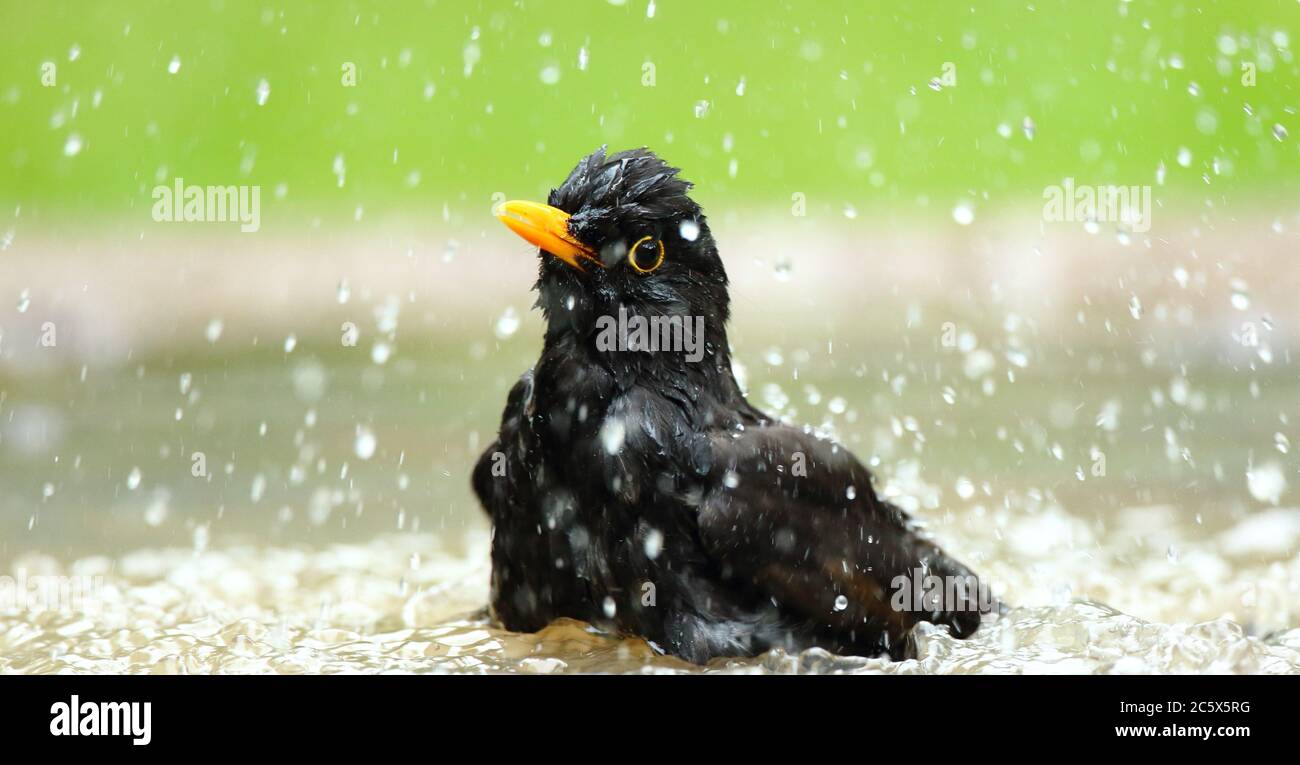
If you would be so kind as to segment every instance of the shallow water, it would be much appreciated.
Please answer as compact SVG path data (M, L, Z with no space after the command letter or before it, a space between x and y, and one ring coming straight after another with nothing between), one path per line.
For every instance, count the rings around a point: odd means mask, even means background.
M1175 538L1180 554L1136 564L1133 550L1106 551L1084 542L1087 526L1079 524L1078 547L1051 550L1049 557L987 560L982 564L1011 603L1024 604L986 622L973 638L961 642L926 624L917 633L917 658L903 662L835 656L817 649L792 656L778 650L753 659L718 660L703 668L658 654L646 642L605 634L579 622L563 620L536 634L514 634L495 628L485 615L487 535L471 533L454 552L432 535L388 535L362 545L333 545L319 551L252 546L197 552L190 549L140 550L117 559L87 558L63 567L48 557L28 556L18 564L30 575L76 575L96 582L79 611L8 610L0 614L0 671L15 673L77 672L106 673L609 672L810 673L1291 673L1300 671L1300 629L1285 627L1295 622L1300 564L1295 558L1267 560L1279 536L1300 534L1300 509L1277 510L1266 523L1251 518L1206 543ZM996 520L1003 539L1016 540L1039 534L1042 527L1079 523L1059 510L1044 510L1026 519ZM1135 523L1161 522L1162 508L1133 509ZM1232 549L1256 559L1244 564L1213 550Z

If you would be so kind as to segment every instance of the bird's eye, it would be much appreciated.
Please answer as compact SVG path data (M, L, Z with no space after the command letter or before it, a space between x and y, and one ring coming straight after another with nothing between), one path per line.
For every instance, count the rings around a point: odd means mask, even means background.
M650 236L645 236L636 242L628 252L628 261L637 272L645 274L650 273L658 269L665 259L665 250L662 241Z

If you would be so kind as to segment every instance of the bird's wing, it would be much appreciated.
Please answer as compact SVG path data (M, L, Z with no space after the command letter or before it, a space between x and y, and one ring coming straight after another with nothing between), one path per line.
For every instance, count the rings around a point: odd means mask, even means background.
M749 582L782 608L798 614L831 633L882 638L882 649L898 645L917 621L947 624L961 638L979 626L978 605L972 573L923 536L900 509L876 498L869 473L844 447L784 425L764 425L714 436L710 482L699 511L699 530L704 546L728 577ZM928 591L925 576L937 576L957 597L915 597Z

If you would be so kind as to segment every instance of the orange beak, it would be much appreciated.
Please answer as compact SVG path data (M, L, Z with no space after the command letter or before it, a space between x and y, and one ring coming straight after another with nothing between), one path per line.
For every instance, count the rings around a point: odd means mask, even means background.
M496 215L510 229L527 241L576 269L583 270L582 261L601 262L594 251L578 242L569 234L568 227L569 214L555 207L527 201L506 201L497 208Z

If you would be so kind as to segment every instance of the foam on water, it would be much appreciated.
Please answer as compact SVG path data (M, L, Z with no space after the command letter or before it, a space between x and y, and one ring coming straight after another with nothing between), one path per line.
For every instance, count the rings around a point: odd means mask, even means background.
M1300 528L1300 510L1273 510L1266 524L1250 517L1213 535L1178 520L1174 508L1131 508L1102 541L1094 527L1056 507L993 520L972 512L943 532L970 550L992 551L970 559L1017 608L986 623L971 640L954 640L943 630L923 625L916 634L917 658L901 662L835 656L817 649L793 656L777 650L751 660L719 660L703 669L660 654L642 640L617 638L575 621L560 620L538 634L512 634L493 627L487 615L487 534L474 530L453 549L436 536L411 534L380 537L367 544L308 549L214 545L211 550L145 549L114 559L95 557L64 564L48 556L30 555L15 562L12 573L98 578L85 608L61 612L9 606L0 612L0 672L167 673L505 672L950 673L1292 673L1300 671L1300 629L1294 628L1300 583L1300 558L1275 544L1278 533Z

